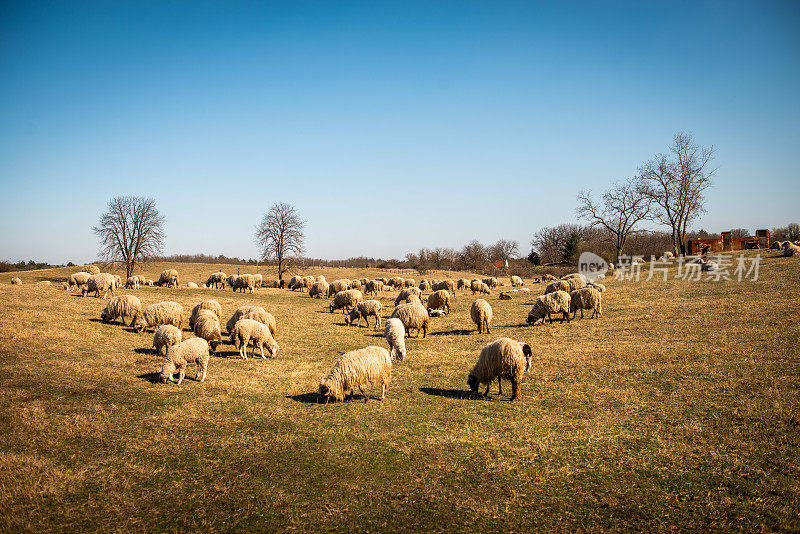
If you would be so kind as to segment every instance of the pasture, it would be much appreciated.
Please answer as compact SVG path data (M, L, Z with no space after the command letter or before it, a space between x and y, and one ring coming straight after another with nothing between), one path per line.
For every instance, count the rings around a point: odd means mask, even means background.
M0 531L104 530L324 531L733 530L798 530L800 493L800 260L763 252L758 282L692 282L680 280L627 282L606 278L602 318L526 327L525 316L542 287L525 283L533 292L501 302L497 288L487 298L495 312L490 334L478 334L468 315L473 294L458 290L450 316L432 319L428 337L407 339L408 359L396 363L385 401L379 402L380 388L369 388L370 401L317 404L317 384L342 352L374 344L386 347L381 330L345 325L342 313L327 313L328 302L287 290L263 288L250 295L225 290L146 287L132 292L146 305L167 299L182 303L186 316L198 302L212 297L223 305L222 326L239 305L258 304L278 318L279 358L241 360L227 339L209 364L207 381L197 383L192 365L182 386L155 383L162 363L151 348L152 334L98 321L104 300L34 284L41 280L62 281L78 268L0 274ZM465 380L483 345L503 335L531 344L535 360L516 402L497 395L496 381L488 399L470 398ZM163 267L178 268L182 282L202 282L218 266L195 264L147 264L144 275L155 280ZM394 271L307 268L300 273L337 278L392 276ZM397 290L381 295L384 319L390 316ZM426 278L473 277L462 273L432 273ZM8 285L12 275L23 279L23 286Z

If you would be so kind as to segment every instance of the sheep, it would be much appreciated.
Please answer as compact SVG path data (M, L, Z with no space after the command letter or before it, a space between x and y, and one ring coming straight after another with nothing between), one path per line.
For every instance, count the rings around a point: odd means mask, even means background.
M86 284L82 288L82 296L84 297L91 292L95 292L95 297L99 297L100 290L104 292L103 298L105 299L110 291L113 296L117 283L113 275L106 273L100 273L95 275L91 275Z
M488 277L490 278L485 278L481 281L485 284L490 288L496 288L498 284L498 282L497 278L493 277Z
M11 285L22 285L22 283L21 279L17 277L13 277L11 280Z
M174 277L170 277L166 285L167 288L177 288L178 286L178 278L173 276Z
M206 377L209 358L209 343L204 339L195 337L169 347L165 358L160 376L160 382L165 383L168 381L174 381L173 375L176 369L179 371L179 378L176 384L181 385L185 375L186 366L190 363L197 363L197 372L195 379L203 382Z
M226 325L226 328L229 333L232 332L236 322L241 319L253 319L267 326L271 335L275 338L277 338L277 322L274 316L259 306L243 306L238 308Z
M145 284L146 286L153 287L155 285L153 280L152 279L148 279Z
M490 386L494 379L498 378L498 393L502 396L502 379L510 380L512 385L511 401L515 400L519 394L519 386L525 373L531 368L532 351L530 345L508 338L503 337L489 343L482 349L477 362L468 375L467 383L473 394L477 394L479 385L483 383L487 385L484 397L488 396Z
M69 286L68 282L62 282L62 289L68 291L69 291Z
M471 290L471 283L469 279L463 278L456 281L456 288L459 289Z
M499 294L499 300L512 300L512 297L510 293L508 292L503 292Z
M455 292L455 283L451 280L443 280L432 286L432 291L447 290L452 296Z
M125 289L139 289L139 278L136 276L131 276L129 277L128 277L124 285Z
M74 286L76 290L77 289L86 284L88 280L92 275L87 272L78 272L72 274L69 278L67 282L70 289Z
M224 289L225 284L225 280L227 276L224 272L219 271L211 274L207 279L206 284L209 288L213 288L215 289L220 288Z
M190 316L188 324L190 329L193 330L196 317L201 310L209 310L213 312L220 320L221 318L222 309L219 302L212 299L203 301L197 305L193 308Z
M176 288L179 281L179 275L177 270L173 269L169 269L162 271L156 284L156 285L160 286L164 286L170 283L171 278L175 278Z
M398 318L403 324L405 329L409 336L411 335L411 330L416 330L418 338L420 330L425 338L429 327L429 315L427 309L421 304L413 304L402 304L395 308L391 316L393 318Z
M422 291L429 291L431 287L430 283L427 279L422 279L417 287Z
M430 318L436 318L443 317L447 315L447 312L443 310L439 309L433 309L427 308L428 313Z
M473 295L477 293L486 294L491 294L491 290L487 284L483 282L479 281L475 284L472 284L471 288Z
M585 276L583 274L577 273L571 273L561 277L562 280L567 280L575 278L579 278L585 282L587 281Z
M388 350L377 346L371 346L348 352L339 357L328 375L321 380L319 386L319 395L325 398L326 405L332 397L339 401L343 400L348 391L352 394L355 388L359 389L366 403L368 398L363 389L364 385L380 382L382 387L381 402L385 397L386 386L390 383L392 370L392 359Z
M133 275L138 279L140 287L141 286L146 284L146 278L142 275Z
M204 309L199 311L195 319L193 331L195 335L208 341L211 353L215 352L216 348L222 341L219 318L213 311Z
M416 286L416 283L414 279L412 278L405 279L404 286L406 288L411 288Z
M541 320L542 321L551 314L562 313L562 324L565 318L569 323L570 304L570 294L564 291L559 290L538 297L528 315L527 323L532 326Z
M784 245L782 255L785 257L790 257L797 253L800 253L800 246L797 245L788 241Z
M592 287L596 289L600 292L604 292L606 288L603 284L596 282L590 282L592 283L587 283L587 287Z
M153 341L153 348L156 350L157 356L161 356L163 347L165 353L167 352L170 346L180 343L182 340L182 331L173 325L162 325L155 330Z
M317 282L327 282L326 277L323 275L319 275L316 279Z
M584 287L570 293L570 310L572 313L572 319L574 320L578 310L581 310L581 318L583 318L583 310L593 310L592 318L601 316L602 312L602 295L598 289L591 287Z
M477 291L481 282L482 281L478 279L474 279L470 281L469 289L472 290L473 294Z
M545 294L547 294L558 291L564 291L568 293L572 290L571 286L569 282L565 280L554 280L547 285L545 289Z
M233 291L235 292L240 289L241 289L243 293L248 290L253 293L255 286L255 277L251 274L245 274L237 277L235 281L234 280Z
M141 332L151 327L154 329L162 325L171 324L181 329L183 320L183 308L179 303L170 301L164 301L147 306L142 314L137 317L132 326L137 332Z
M329 306L330 313L336 310L342 309L344 313L349 310L359 302L362 300L363 296L361 292L357 290L344 290L346 291L341 291L335 294L333 300Z
M402 289L404 286L405 282L404 278L400 277L393 277L389 279L388 284L394 288L398 289Z
M314 297L321 298L327 295L329 289L329 285L325 280L319 281L318 279L309 289L309 297Z
M549 282L557 279L553 275L552 274L546 273L544 274L543 274L541 278L542 282Z
M121 295L112 298L101 312L101 320L105 323L116 321L119 317L125 325L125 317L131 317L130 325L133 326L135 321L142 312L141 302L137 297L130 295Z
M511 276L510 280L512 287L523 286L524 282L522 278L516 275L512 275L514 276Z
M338 279L331 283L328 288L328 292L327 296L331 297L335 295L340 292L345 291L349 289L350 281L347 279Z
M256 289L262 287L263 281L263 275L258 273L253 275L254 276L255 284Z
M667 261L675 259L673 252L669 251L665 251L662 256L662 260L665 261Z
M363 285L360 280L352 280L349 285L349 289L357 290L361 290L363 286Z
M389 348L390 356L395 358L401 361L405 359L406 354L405 339L404 340L406 332L403 323L397 318L391 318L386 321L384 332L384 337L386 338Z
M446 290L440 289L430 295L427 300L427 306L429 310L444 309L448 313L450 313L451 307L451 298L450 293Z
M95 264L91 264L86 266L85 272L87 272L91 275L99 274L101 272L98 266L94 265Z
M193 282L188 282L186 285L187 288L192 289L198 289L199 287L197 283Z
M376 297L380 290L381 293L383 288L383 283L378 280L369 280L364 286L364 295L376 295Z
M287 284L287 288L293 291L295 289L300 287L300 282L301 284L302 277L296 275L291 278Z
M226 281L229 287L232 288L235 286L238 275L234 274L231 274L226 280Z
M266 359L264 352L264 345L266 345L271 357L276 357L279 349L278 344L270 333L269 328L264 324L251 318L244 318L237 321L230 335L231 342L234 344L240 355L243 359L247 359L247 347L252 340L253 346L253 358L255 355L256 346L260 349L262 359Z
M421 290L416 287L410 287L402 290L394 300L394 305L396 306L403 302L407 300L409 296L414 295L421 298Z
M367 328L369 326L368 319L370 315L376 318L375 328L381 328L381 314L382 304L376 300L367 300L365 301L359 302L353 307L348 316L345 317L345 323L349 325L357 321L357 326L360 326L361 318L364 318L367 324Z
M486 333L490 333L489 326L492 320L493 315L492 308L486 300L482 299L477 299L472 305L470 309L470 316L472 320L478 327L478 333L482 333L485 328Z
M570 278L564 281L569 283L570 288L570 292L580 289L586 286L586 282L584 278L573 277L575 278Z

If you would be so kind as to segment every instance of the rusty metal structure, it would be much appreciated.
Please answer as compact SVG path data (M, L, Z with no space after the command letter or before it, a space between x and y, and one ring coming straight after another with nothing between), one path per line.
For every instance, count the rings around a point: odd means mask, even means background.
M752 249L769 248L770 244L770 231L767 229L759 229L754 236L738 237L732 237L732 233L729 231L721 233L721 238L703 238L691 239L687 241L687 254L692 255L725 252Z

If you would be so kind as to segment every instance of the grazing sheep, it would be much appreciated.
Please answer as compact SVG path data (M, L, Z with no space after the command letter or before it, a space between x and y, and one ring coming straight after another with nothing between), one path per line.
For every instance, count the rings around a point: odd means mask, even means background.
M401 361L405 359L406 353L405 342L404 338L406 332L402 322L397 318L391 318L386 321L384 335L389 345L389 349L390 355Z
M405 279L404 286L406 288L411 288L416 286L416 283L414 279L412 278Z
M186 285L187 288L194 289L198 289L199 287L197 283L193 282L188 282Z
M605 291L605 285L602 284L597 282L590 282L592 283L587 283L587 287L592 287L596 289L601 292L601 293Z
M220 327L219 317L212 310L200 310L195 319L193 331L195 335L208 341L211 353L214 353L218 344L222 342L222 337Z
M140 282L138 276L132 276L128 277L125 284L125 288L128 289L139 289Z
M662 260L665 261L667 261L675 259L673 252L669 251L665 251L662 256Z
M88 280L92 275L87 272L78 272L71 275L68 280L68 285L71 290L74 286L76 290L77 289L86 284Z
M149 279L148 279L145 284L146 286L153 287L155 285L153 280Z
M236 323L241 319L253 319L267 326L272 336L277 338L277 322L274 316L259 306L243 306L238 308L226 325L226 330L231 333Z
M578 310L581 310L581 318L583 318L583 310L593 310L592 318L601 316L602 310L602 294L595 288L589 286L570 292L570 310L572 313L572 319L574 319Z
M493 277L488 277L490 278L485 278L481 281L485 284L490 288L495 288L498 286L498 282L497 278Z
M411 294L405 299L405 303L415 303L422 304L422 302L421 297L416 295L417 294Z
M266 325L253 319L248 318L244 318L237 321L230 335L231 342L234 344L240 355L243 359L247 359L247 347L252 340L253 346L253 357L257 346L261 353L262 359L266 359L264 352L264 345L266 345L271 357L277 357L279 347Z
M447 290L441 289L432 293L427 300L427 308L433 310L442 309L449 313L451 309L451 298L450 294Z
M136 276L139 281L139 285L141 286L146 284L146 278L142 275L133 275Z
M22 283L21 279L17 277L13 277L11 280L11 285L22 285Z
M422 291L430 291L431 287L431 284L426 280L424 279L420 281L418 288Z
M319 280L312 284L308 291L309 297L314 297L321 298L327 295L329 289L329 285L326 281L322 280L322 281Z
M326 277L323 275L318 275L320 276L316 277L316 281L318 281L327 282Z
M485 328L485 333L490 333L489 326L492 320L493 316L492 308L486 300L482 299L477 299L472 305L470 309L470 315L472 320L478 328L478 333L482 333Z
M473 292L474 295L476 291L477 291L481 282L482 281L478 279L474 279L470 281L469 289Z
M461 289L470 290L471 288L471 283L469 279L463 278L456 281L456 287L457 289Z
M405 282L404 278L400 277L393 277L388 280L388 285L391 286L396 289L401 289L405 286Z
M248 290L253 293L255 286L255 277L250 274L246 274L236 277L238 278L234 281L233 290L235 292L241 289L243 293Z
M455 282L452 280L443 280L433 285L431 289L435 291L445 290L453 296L455 292Z
M179 303L170 301L163 301L158 303L147 306L142 314L137 317L132 326L137 332L141 332L149 328L154 328L167 324L171 324L180 329L182 328L183 314L183 308Z
M416 287L410 287L402 290L395 299L394 304L396 306L403 302L407 300L409 296L414 295L421 298L421 290Z
M487 284L481 281L477 281L477 283L471 285L473 295L477 293L486 294L491 294L491 290Z
M565 280L554 280L547 285L545 289L545 294L547 294L558 291L564 291L568 293L572 290L571 286L569 282Z
M586 282L584 278L573 277L566 280L565 281L569 284L570 288L570 292L580 289L586 286Z
M116 320L120 317L125 325L125 317L131 317L130 325L133 326L134 322L142 312L141 302L137 297L130 295L121 295L112 298L105 306L101 313L101 319L105 324Z
M519 386L525 373L530 369L532 354L531 347L527 344L522 343L509 338L500 338L487 344L481 351L478 361L470 372L467 381L472 393L477 395L479 384L486 384L487 386L484 396L488 396L490 385L497 377L499 394L502 395L502 379L510 380L512 384L512 391L511 400L515 400L519 394Z
M158 356L160 356L163 348L165 353L173 345L180 343L182 340L182 331L173 325L163 325L158 328L155 331L153 339L153 347L156 351Z
M209 352L209 343L204 339L195 337L169 347L165 358L160 376L160 382L165 383L168 381L174 381L173 374L177 369L179 372L179 378L176 384L181 385L185 375L186 366L190 363L197 363L197 372L195 379L201 382L205 380L210 357Z
M100 273L95 275L91 275L86 284L82 288L82 296L86 296L89 292L95 292L95 297L99 297L100 290L104 292L103 298L105 299L109 292L113 295L117 285L116 279L110 273Z
M329 306L330 313L336 310L342 309L344 313L349 310L362 300L363 296L361 292L357 290L344 290L346 291L341 291L335 294L333 300Z
M360 280L352 280L349 285L349 289L360 290L362 289L363 285Z
M86 267L85 271L93 275L101 273L99 267L93 264L91 264L84 267Z
M253 275L255 280L255 285L256 289L262 287L263 281L263 275L258 273Z
M392 361L389 351L381 347L373 346L348 352L339 357L328 375L321 380L319 386L319 395L325 398L326 405L332 397L339 401L343 400L348 391L352 394L355 388L359 389L366 403L368 398L363 389L364 385L380 382L382 386L381 401L385 398L386 388L391 379L392 367Z
M296 275L291 278L287 284L287 288L290 290L294 291L296 288L300 288L301 286L302 277Z
M524 282L522 278L516 275L512 275L510 279L512 287L523 286Z
M173 276L168 281L166 285L167 288L177 288L178 286L178 278Z
M206 285L207 287L217 289L224 289L225 285L225 280L227 276L224 272L219 271L214 273L213 273L207 278Z
M421 304L413 304L402 304L395 308L391 316L393 318L398 318L403 324L407 333L410 337L412 330L416 330L418 338L420 330L425 338L429 327L429 315L427 309Z
M301 288L301 293L303 288L309 289L316 281L315 277L313 276L303 276L300 282Z
M568 280L574 278L579 278L586 282L586 279L584 275L579 273L571 273L561 277L562 280Z
M356 325L360 327L360 322L363 317L368 327L369 326L368 319L370 315L376 318L375 328L381 328L381 314L382 304L376 300L367 300L365 301L359 302L353 307L348 316L345 317L346 324L350 325L357 321Z
M542 275L541 280L543 282L549 282L557 279L553 275L552 274L546 273Z
M236 284L236 280L239 276L235 274L233 274L229 276L228 277L226 281L228 285L230 288L234 288L235 284Z
M209 310L213 312L220 320L221 318L222 309L219 302L213 299L209 299L202 302L194 307L192 310L189 321L189 328L193 331L196 317L201 310Z
M348 290L351 282L347 279L338 279L331 283L328 288L328 292L327 296L331 297L335 295L340 292Z
M383 283L379 280L369 280L364 286L364 295L376 295L383 290Z
M783 247L782 255L785 257L790 257L796 254L796 253L800 253L800 246L797 245L788 241L786 241Z
M631 264L643 264L646 262L645 261L642 257L638 256L634 256L631 261Z
M176 287L179 282L179 278L178 271L174 269L168 269L161 272L159 279L155 284L159 286L164 286L170 283L171 278L175 278Z
M562 324L565 319L569 322L570 305L570 294L564 291L559 290L538 297L528 315L527 323L532 326L541 320L542 321L551 314L562 314Z
M447 313L445 310L437 309L436 310L428 308L427 310L430 318L436 318L443 317L447 315Z

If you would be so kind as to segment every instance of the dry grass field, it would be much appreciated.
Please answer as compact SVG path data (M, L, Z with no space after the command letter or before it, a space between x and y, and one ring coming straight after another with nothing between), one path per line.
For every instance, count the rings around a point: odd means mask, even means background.
M372 344L387 346L381 334L370 328L345 327L342 314L325 311L326 301L288 290L262 289L251 295L224 290L144 288L134 292L145 305L164 300L180 301L187 313L199 301L213 297L223 305L223 324L239 305L258 303L278 318L279 358L241 360L227 341L211 360L206 383L196 383L192 366L183 385L154 383L161 364L151 348L153 335L98 321L105 301L35 284L39 280L63 281L75 268L0 274L0 531L185 531L396 531L799 530L800 474L800 260L763 254L758 282L606 281L603 318L532 327L524 322L539 285L529 295L501 302L496 289L488 299L495 312L490 334L477 334L467 311L476 297L459 291L451 315L433 319L428 339L409 339L407 360L396 364L386 400L379 403L380 388L370 388L371 402L316 403L317 384L342 352ZM516 402L497 395L496 381L489 399L471 399L465 381L483 345L503 335L530 343L536 359ZM183 282L203 282L216 265L177 264ZM325 274L329 281L338 277L387 276L378 270L308 269L303 274ZM387 318L397 291L381 296ZM148 265L145 275L154 279L167 264ZM23 286L8 285L14 275L23 279Z

